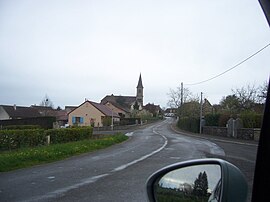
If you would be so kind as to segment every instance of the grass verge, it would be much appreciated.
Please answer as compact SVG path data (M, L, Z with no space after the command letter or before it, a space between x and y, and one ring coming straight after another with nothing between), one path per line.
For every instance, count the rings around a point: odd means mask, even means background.
M10 171L16 169L29 167L35 165L61 160L72 156L88 152L90 152L105 148L110 146L124 141L128 139L128 137L122 134L113 135L107 136L101 139L93 139L67 143L63 144L58 144L47 146L38 147L32 148L27 148L19 149L15 151L8 151L0 153L0 172Z

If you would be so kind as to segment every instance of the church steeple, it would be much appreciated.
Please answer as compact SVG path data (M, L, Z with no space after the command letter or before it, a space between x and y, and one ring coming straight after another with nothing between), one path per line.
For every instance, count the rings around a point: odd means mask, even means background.
M140 74L138 83L137 88L143 88L142 82L141 73Z
M142 107L143 105L143 86L142 82L141 73L140 74L139 79L137 87L137 93L136 98L137 102L141 104Z

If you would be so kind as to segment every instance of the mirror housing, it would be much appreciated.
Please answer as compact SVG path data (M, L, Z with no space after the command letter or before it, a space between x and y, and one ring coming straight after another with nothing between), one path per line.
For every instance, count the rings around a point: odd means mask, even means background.
M211 158L207 159L201 159L182 162L170 165L156 172L149 177L147 181L147 186L146 184L148 198L150 202L159 201L155 197L155 186L160 179L164 176L170 172L183 169L191 168L195 166L217 165L220 166L221 177L220 184L220 192L219 201L224 202L231 202L236 201L241 202L245 202L247 197L247 192L248 188L247 183L243 174L237 167L230 163L224 160L218 159ZM198 176L193 176L196 177Z

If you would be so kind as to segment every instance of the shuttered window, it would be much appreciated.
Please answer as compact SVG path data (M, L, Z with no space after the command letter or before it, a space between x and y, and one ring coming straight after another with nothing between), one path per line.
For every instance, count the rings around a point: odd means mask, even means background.
M84 123L84 118L82 117L77 117L73 116L72 119L72 124L76 124L80 123L80 124Z

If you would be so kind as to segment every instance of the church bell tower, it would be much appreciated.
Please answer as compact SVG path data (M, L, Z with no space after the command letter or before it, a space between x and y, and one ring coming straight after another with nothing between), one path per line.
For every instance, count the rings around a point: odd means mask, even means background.
M143 106L143 88L141 74L140 74L138 83L137 88L136 100L139 104L140 103L141 106Z

